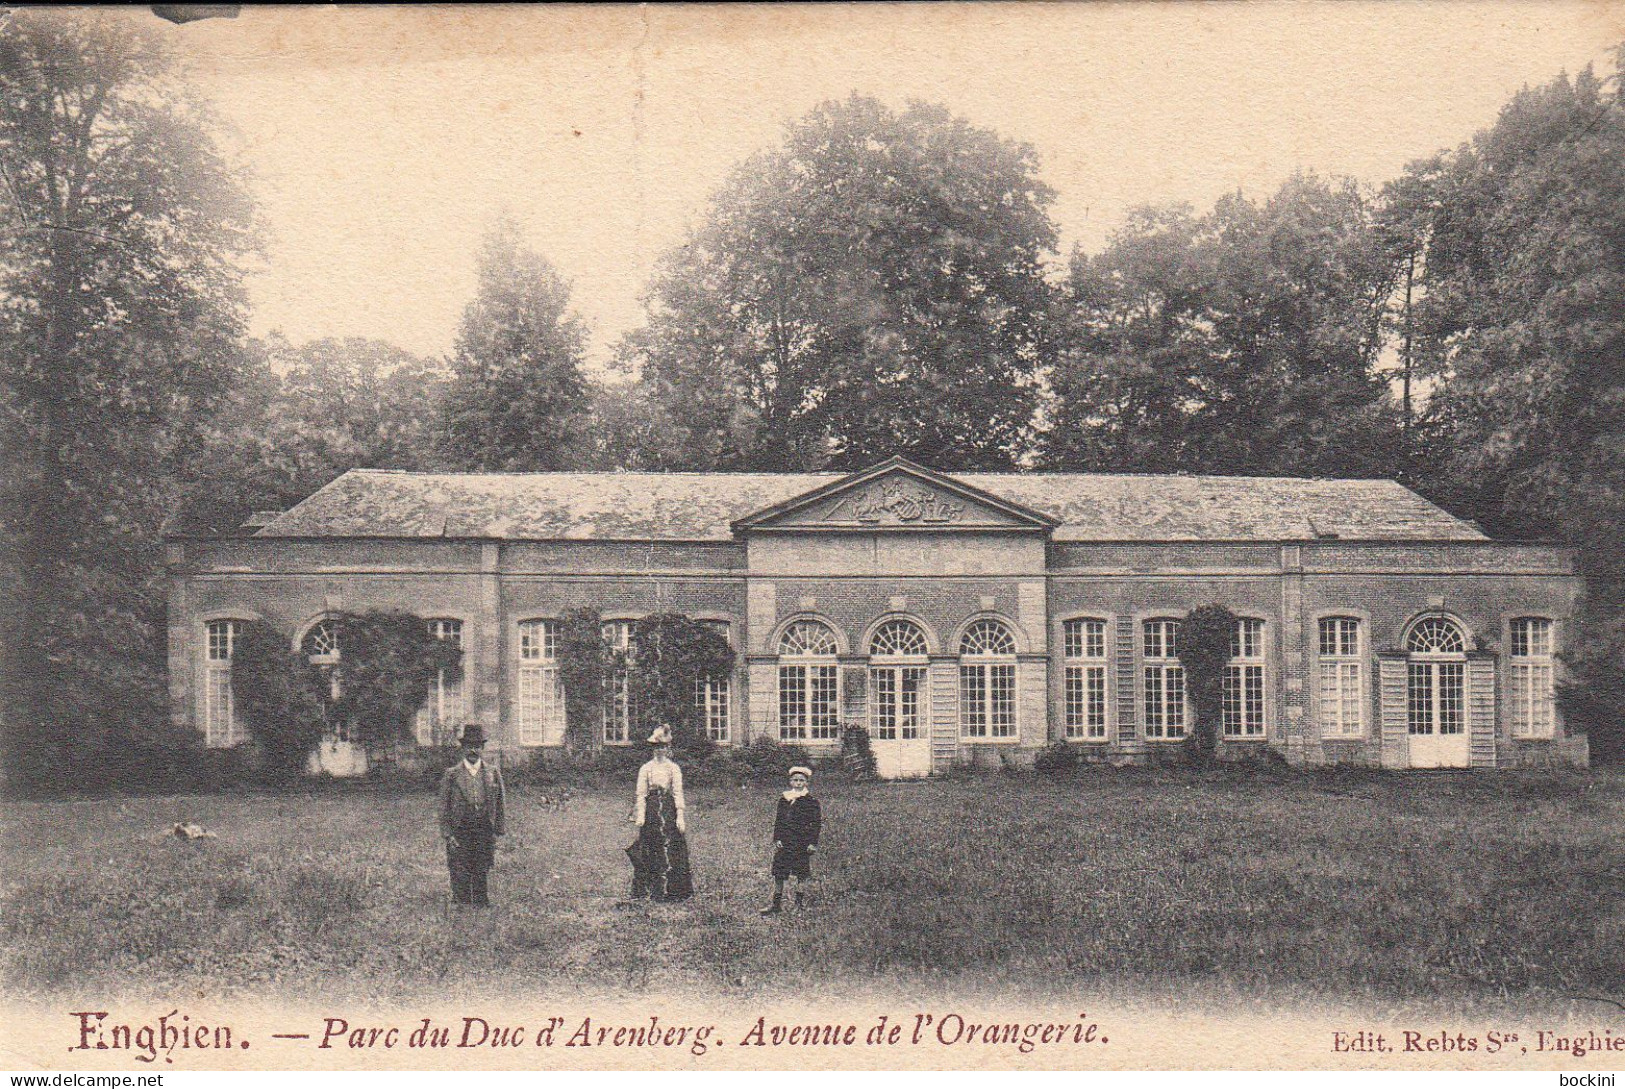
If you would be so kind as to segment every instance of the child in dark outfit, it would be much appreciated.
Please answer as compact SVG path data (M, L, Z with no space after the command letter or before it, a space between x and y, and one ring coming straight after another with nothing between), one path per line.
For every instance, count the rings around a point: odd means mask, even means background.
M811 879L810 856L817 848L821 831L821 814L819 802L807 792L812 773L808 767L796 766L789 770L790 789L782 794L778 802L773 834L775 850L771 873L776 886L771 904L761 910L764 915L778 914L782 910L784 886L788 877L795 876L797 883L794 894L796 908L803 906L802 884Z

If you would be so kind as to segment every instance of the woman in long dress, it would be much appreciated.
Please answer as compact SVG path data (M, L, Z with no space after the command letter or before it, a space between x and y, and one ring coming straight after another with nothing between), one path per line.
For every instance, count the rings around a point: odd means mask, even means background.
M633 900L649 899L658 902L682 901L690 897L693 890L686 837L685 804L681 769L671 758L671 737L668 728L661 726L648 739L653 749L653 757L641 767L637 779L634 818L639 830L636 842L628 850L634 870L631 896Z

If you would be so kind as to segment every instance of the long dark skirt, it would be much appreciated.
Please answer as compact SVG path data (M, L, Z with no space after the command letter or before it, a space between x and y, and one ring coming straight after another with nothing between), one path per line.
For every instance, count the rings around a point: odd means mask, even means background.
M655 787L647 792L645 803L645 820L635 843L626 850L634 868L632 895L634 899L648 898L658 902L682 901L692 896L693 888L686 837L677 828L675 803L671 793Z

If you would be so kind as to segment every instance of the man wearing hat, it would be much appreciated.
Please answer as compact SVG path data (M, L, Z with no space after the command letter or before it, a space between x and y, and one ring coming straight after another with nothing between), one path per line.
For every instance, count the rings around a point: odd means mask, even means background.
M784 792L778 800L773 835L775 851L771 870L775 885L772 903L760 912L765 915L779 914L782 910L784 886L790 876L796 877L795 905L799 910L803 905L802 884L811 879L810 856L817 848L821 831L821 814L819 802L807 790L813 773L810 768L797 765L788 770L790 789Z
M443 773L439 793L439 827L445 843L454 904L489 908L487 878L494 861L495 838L505 833L504 788L499 770L483 762L481 754L485 741L483 728L478 723L465 725L460 736L463 759Z

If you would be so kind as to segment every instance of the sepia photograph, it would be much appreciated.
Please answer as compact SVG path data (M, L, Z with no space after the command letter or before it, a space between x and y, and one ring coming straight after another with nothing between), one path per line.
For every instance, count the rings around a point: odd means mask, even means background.
M1625 2L1445 0L1187 2L0 8L0 1068L34 1071L1346 1070L1617 1071L1625 1054Z

